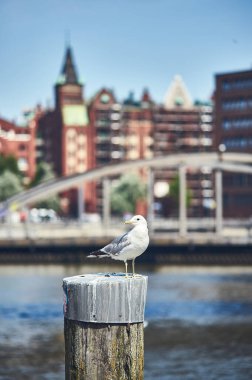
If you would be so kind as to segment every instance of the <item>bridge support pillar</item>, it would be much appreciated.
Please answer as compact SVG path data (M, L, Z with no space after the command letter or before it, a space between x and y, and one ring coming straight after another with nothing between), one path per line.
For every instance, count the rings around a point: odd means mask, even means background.
M78 187L78 221L81 222L83 221L84 211L85 213L84 200L84 184L80 184Z
M6 216L7 226L7 234L9 239L12 239L13 238L12 229L12 219L11 210L9 206L8 209Z
M186 201L186 166L182 164L182 165L179 166L179 235L181 236L185 236L187 232L187 222Z
M107 177L105 178L104 178L102 183L103 187L103 223L106 229L107 228L110 226L111 214L110 192L110 181Z
M29 208L25 206L23 206L22 210L24 217L23 223L25 235L26 239L30 239L31 237L30 228L31 228L29 212Z
M215 174L215 182L216 210L216 233L220 235L222 233L223 223L223 212L222 187L222 174L221 170L217 170Z
M148 213L147 217L148 221L148 228L150 233L154 232L153 231L154 211L154 170L151 168L149 168L148 173L147 195L147 205L148 209L147 213Z

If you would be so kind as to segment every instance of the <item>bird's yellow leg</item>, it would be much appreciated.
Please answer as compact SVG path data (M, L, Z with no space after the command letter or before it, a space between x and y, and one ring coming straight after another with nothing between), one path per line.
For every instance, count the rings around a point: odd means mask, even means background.
M125 272L126 270L125 276L128 277L128 273L127 269L128 267L127 260L125 260Z
M136 274L135 271L135 260L136 259L132 260L132 267L133 273L133 277L143 277L139 274Z

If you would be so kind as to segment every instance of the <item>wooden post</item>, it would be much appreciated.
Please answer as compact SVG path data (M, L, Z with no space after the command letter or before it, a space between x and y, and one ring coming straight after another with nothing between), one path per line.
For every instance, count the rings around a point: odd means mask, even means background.
M70 277L63 280L63 286L65 297L64 308L65 330L65 380L138 380L143 380L144 358L143 326L147 287L147 276L124 277L124 275L101 273Z
M187 232L187 220L186 199L186 168L183 164L179 166L179 232L180 236L185 236Z

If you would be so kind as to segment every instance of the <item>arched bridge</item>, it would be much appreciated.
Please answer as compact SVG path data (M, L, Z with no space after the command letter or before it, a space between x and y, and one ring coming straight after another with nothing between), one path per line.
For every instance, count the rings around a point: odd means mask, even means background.
M24 206L46 198L49 196L66 190L75 187L82 189L85 182L103 179L106 188L106 181L111 176L119 175L130 170L135 170L145 168L149 168L148 195L149 214L148 216L150 223L153 218L153 212L152 208L153 200L153 188L154 182L153 173L153 169L158 168L178 168L180 179L180 205L179 210L180 234L183 235L187 232L185 195L186 187L186 167L199 168L206 166L216 171L216 228L217 232L221 232L222 226L222 171L234 172L252 174L252 155L248 154L232 153L220 153L212 152L210 153L199 153L175 154L159 157L131 161L127 161L117 164L113 164L93 169L82 173L54 179L11 197L1 204L0 211L0 215L11 209L14 204L18 209ZM110 211L108 204L108 191L104 191L105 198L104 203L104 223L108 222ZM79 211L81 212L81 206L79 201ZM78 199L83 199L83 193Z

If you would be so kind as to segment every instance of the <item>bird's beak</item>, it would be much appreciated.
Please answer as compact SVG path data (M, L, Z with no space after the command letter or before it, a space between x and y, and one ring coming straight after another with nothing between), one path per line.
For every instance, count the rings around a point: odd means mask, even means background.
M127 220L123 223L128 224L132 224L132 221L131 220Z

